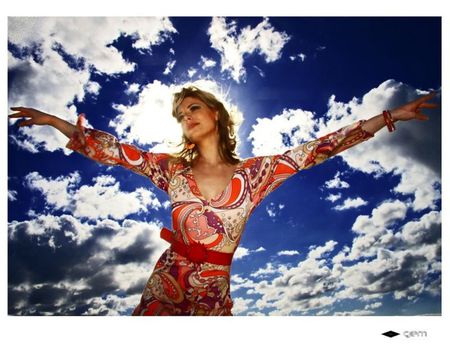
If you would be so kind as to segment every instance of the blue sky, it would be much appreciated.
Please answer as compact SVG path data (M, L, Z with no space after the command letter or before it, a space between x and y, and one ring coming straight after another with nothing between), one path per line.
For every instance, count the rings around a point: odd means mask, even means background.
M360 119L365 119L413 99L429 90L441 89L441 19L437 17L256 17L39 18L33 19L11 17L8 22L8 104L39 108L74 123L78 113L85 113L91 126L117 135L120 139L157 152L167 150L170 143L179 141L180 131L170 115L171 94L190 81L223 96L240 124L238 153L241 158L278 153ZM441 314L441 114L439 109L428 112L430 121L399 124L394 134L382 130L372 139L286 181L260 204L249 220L232 266L231 288L235 315L416 315ZM10 121L8 135L8 313L12 314L73 314L130 315L159 256L169 244L158 238L161 225L170 226L169 198L146 179L119 167L104 167L64 148L68 138L48 126L19 129ZM417 50L418 42L426 42L426 50Z

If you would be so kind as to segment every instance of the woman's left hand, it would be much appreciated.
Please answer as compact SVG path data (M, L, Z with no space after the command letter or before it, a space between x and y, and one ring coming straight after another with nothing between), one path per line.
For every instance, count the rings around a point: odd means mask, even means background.
M392 110L391 111L392 116L395 121L400 120L405 121L414 119L423 120L428 120L428 116L422 113L421 108L437 108L440 104L431 103L427 103L427 101L434 97L437 93L434 91L426 95L420 97L399 107Z

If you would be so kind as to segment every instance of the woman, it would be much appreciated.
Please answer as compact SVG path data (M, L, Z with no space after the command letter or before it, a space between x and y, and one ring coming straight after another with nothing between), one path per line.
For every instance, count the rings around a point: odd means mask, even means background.
M173 115L182 126L184 148L179 154L146 152L128 144L119 143L115 137L105 132L83 127L84 118L81 114L75 126L55 116L30 108L12 108L16 113L8 116L12 118L27 117L18 126L47 125L55 127L70 138L67 147L103 164L123 166L150 179L155 185L170 196L172 207L172 230L163 227L161 237L171 243L159 259L143 291L140 302L133 311L133 315L232 315L232 300L230 296L230 267L233 255L239 244L246 222L253 211L264 198L288 178L299 171L317 164L346 149L370 138L384 126L394 132L396 122L415 119L426 120L427 116L422 113L421 108L433 108L438 105L426 102L436 94L431 93L390 111L385 111L367 120L361 120L329 134L276 155L254 157L241 160L235 154L234 126L229 114L221 102L208 92L192 87L188 87L175 94L173 102Z

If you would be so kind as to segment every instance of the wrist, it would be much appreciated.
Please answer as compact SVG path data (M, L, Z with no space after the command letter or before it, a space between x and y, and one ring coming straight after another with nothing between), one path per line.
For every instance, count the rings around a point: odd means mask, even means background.
M390 113L392 117L393 122L395 122L399 120L402 120L398 117L401 113L401 111L397 109L392 109L394 110L390 110Z
M50 126L55 126L55 124L59 118L53 115L48 114L46 115L45 116L45 124L46 124Z

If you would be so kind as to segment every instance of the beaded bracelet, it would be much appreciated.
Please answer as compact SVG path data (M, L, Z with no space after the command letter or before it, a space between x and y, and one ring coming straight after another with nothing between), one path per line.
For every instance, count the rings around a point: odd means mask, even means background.
M394 124L394 120L389 110L384 110L383 113L384 120L389 132L393 132L396 129Z

